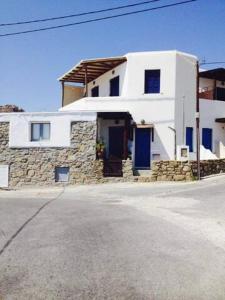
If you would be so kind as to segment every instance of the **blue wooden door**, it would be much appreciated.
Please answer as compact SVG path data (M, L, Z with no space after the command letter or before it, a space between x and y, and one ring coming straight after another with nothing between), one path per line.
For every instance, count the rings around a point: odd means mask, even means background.
M151 136L149 128L136 128L135 135L135 167L138 169L149 169L150 167L150 143L151 145L150 138Z
M210 150L211 152L212 150L212 129L208 128L203 128L202 131L202 144L205 148Z
M124 143L124 127L109 127L109 156L108 154L109 159L122 159L123 155Z

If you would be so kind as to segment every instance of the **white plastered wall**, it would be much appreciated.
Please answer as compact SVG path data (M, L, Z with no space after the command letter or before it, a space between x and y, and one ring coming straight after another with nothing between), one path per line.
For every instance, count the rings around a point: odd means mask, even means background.
M176 93L175 116L175 126L177 137L177 145L186 145L186 127L193 127L193 147L195 152L196 147L195 138L195 122L196 100L196 70L197 57L177 53L176 68ZM189 156L194 156L191 152Z
M64 113L57 112L53 113L12 113L8 114L2 113L0 115L0 122L10 122L9 137L9 147L14 148L43 147L70 147L71 122L76 121L95 121L97 113L93 112L89 112L81 113L82 112ZM50 140L36 141L31 141L31 122L50 122Z

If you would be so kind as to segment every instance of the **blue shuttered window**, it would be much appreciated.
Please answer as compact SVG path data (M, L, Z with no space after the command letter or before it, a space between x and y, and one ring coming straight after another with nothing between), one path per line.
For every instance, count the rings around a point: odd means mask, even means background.
M97 87L92 88L91 92L91 96L94 97L99 97L99 86L95 86Z
M207 149L212 151L212 129L210 128L203 128L202 131L202 145Z
M110 80L110 96L119 96L119 76L117 76Z
M156 93L160 93L160 70L145 70L145 94Z
M193 128L191 127L186 127L186 145L189 146L189 151L192 152L193 152Z

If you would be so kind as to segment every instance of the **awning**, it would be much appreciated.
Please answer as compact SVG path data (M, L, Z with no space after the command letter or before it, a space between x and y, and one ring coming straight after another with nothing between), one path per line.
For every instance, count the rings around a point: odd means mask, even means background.
M225 123L225 117L223 118L217 118L216 117L215 122L220 123Z
M125 56L119 56L121 57L101 58L97 59L83 60L66 73L57 80L67 82L85 83L85 78L87 78L87 83L92 81L99 77L101 75L114 68L123 63L127 60Z
M220 81L225 81L225 68L216 68L218 69L207 70L209 71L204 71L200 72L200 77L203 78L212 79Z

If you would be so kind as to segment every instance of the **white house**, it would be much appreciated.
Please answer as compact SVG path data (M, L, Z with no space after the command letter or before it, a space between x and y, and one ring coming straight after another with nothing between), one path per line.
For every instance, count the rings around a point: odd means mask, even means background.
M158 51L156 52L149 52L129 53L121 57L87 60L82 61L59 79L62 83L63 90L62 105L61 111L94 111L99 113L99 123L98 138L103 140L106 145L106 157L114 156L114 151L122 151L119 146L123 141L123 130L119 131L118 127L123 128L124 120L117 120L116 113L125 112L129 113L131 117L131 122L129 130L130 134L128 143L135 169L147 169L151 167L151 162L155 160L171 160L175 158L176 148L180 145L189 144L190 158L195 159L196 146L195 139L196 83L197 74L196 69L197 57L192 55L177 51ZM224 84L225 78L225 70L221 68L219 74L217 70L200 73L200 94L201 120L201 132L203 132L201 150L201 159L210 159L224 157L223 145L225 141L223 117L225 117L225 88ZM84 84L83 91L85 97L80 97L80 84ZM114 149L115 135L120 143L115 143L118 149ZM103 113L109 113L105 118ZM217 91L212 94L212 90ZM112 116L109 120L110 112Z
M23 149L27 149L28 162L24 167L24 174L30 166L29 160L33 161L34 153L37 157L43 171L46 161L51 162L50 181L54 179L55 169L59 170L60 164L63 169L71 167L73 171L72 182L76 182L78 169L82 167L82 177L79 182L97 173L93 168L96 158L103 158L104 164L104 175L109 176L121 176L122 161L131 161L133 170L150 170L154 161L179 159L180 155L178 150L186 145L189 150L189 159L196 159L195 123L196 122L197 56L177 51L157 51L151 52L128 53L125 56L83 60L58 79L62 82L62 106L58 112L46 113L22 113L0 114L0 137L2 132L4 136L3 142L0 146L7 159L0 158L0 163L9 162L11 158L15 159L15 170L21 169L21 164L17 164L16 155L23 157ZM199 77L201 153L201 159L210 159L225 158L225 69L219 69L201 71ZM97 144L101 151L96 154L88 146L88 138L92 149ZM14 182L18 182L18 171L13 171ZM35 173L34 179L38 181L40 173L31 170L31 174ZM78 159L76 167L71 157ZM27 182L34 180L28 176ZM8 134L3 133L8 129Z

